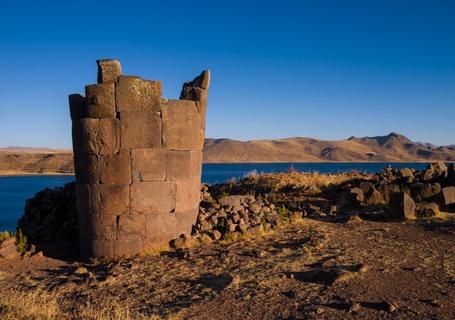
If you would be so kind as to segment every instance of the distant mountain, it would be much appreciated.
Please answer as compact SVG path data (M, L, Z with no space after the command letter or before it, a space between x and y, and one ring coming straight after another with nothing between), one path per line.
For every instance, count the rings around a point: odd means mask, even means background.
M413 142L406 137L396 133L391 133L385 136L367 137L351 137L345 140L328 141L299 137L271 140L240 141L228 139L206 139L204 149L204 162L210 163L269 162L325 162L329 161L340 162L426 162L441 160L450 162L455 161L455 145L445 146L437 146L426 143ZM0 174L39 173L73 173L72 155L70 150L58 150L39 148L8 147L0 149Z
M255 140L246 142L226 139L207 139L204 148L204 162L321 162L325 161L358 162L368 161L381 162L405 162L442 160L447 161L455 161L455 148L451 146L436 146L429 144L411 142L407 137L396 133L391 133L385 136L367 137L360 138L352 137L346 140L327 141L300 137L271 140Z

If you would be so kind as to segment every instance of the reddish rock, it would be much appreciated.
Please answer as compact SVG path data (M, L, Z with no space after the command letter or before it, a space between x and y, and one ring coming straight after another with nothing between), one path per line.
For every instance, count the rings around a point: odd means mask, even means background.
M191 209L198 208L200 201L200 183L199 179L195 179L187 181L180 181L176 182L176 202L175 207L176 211L185 211Z
M102 83L100 84L89 85L85 87L86 99L86 113L88 118L114 118L116 114L115 102L114 85L113 83Z
M196 222L199 208L193 208L195 209L190 209L182 211L177 211L176 209L175 215L176 221L174 237L177 237L183 234L186 235L190 235L192 230L192 227Z
M455 186L450 186L442 189L443 198L444 202L445 205L449 205L455 203Z
M145 215L146 223L145 222L146 231L144 243L144 247L149 248L154 247L158 245L164 245L168 243L171 239L175 237L175 227L176 221L175 212L169 213L151 213Z
M131 183L131 167L130 154L129 150L120 150L119 154L110 155L101 157L100 173L100 177L101 183L106 184L114 184L127 185Z
M168 213L175 210L176 194L176 183L164 181L162 182L133 182L131 185L131 212L144 214L151 213Z
M118 60L110 59L104 59L102 60L97 60L98 70L97 81L98 83L117 82L119 76L121 76L122 72L121 65L119 61Z
M114 240L114 255L117 257L122 257L122 256L126 257L140 253L143 249L143 246L142 239L138 237L132 237L130 238L129 238Z
M166 156L166 180L173 181L186 181L194 179L200 179L202 168L202 152L196 151L167 151Z
M132 171L132 176L134 181L161 181L165 180L166 174L166 151L163 149L131 149Z
M99 123L99 133L96 140L98 153L100 155L108 155L117 153L119 149L120 145L120 128L118 119L101 119Z
M161 118L159 112L145 111L143 112L120 112L120 126L121 148L161 148Z
M118 222L118 239L127 239L131 237L137 237L144 238L145 234L146 222L145 215L141 214L130 214L128 215L120 216Z
M414 200L406 193L403 192L395 194L391 197L390 207L389 208L390 212L393 217L397 217L401 219L414 219L415 217L416 206Z
M76 181L81 184L95 184L99 183L100 177L100 173L99 158L97 155L93 155L77 153L74 156L74 165Z
M115 216L125 215L129 213L129 186L100 184L101 185L94 185L90 186L90 196L91 208L92 214L99 215L117 215Z
M116 85L116 96L117 110L118 112L153 111L160 111L160 105L162 90L162 85L161 81L152 81L144 80L138 77L132 76L120 76Z
M195 102L183 100L170 100L162 105L163 138L163 145L168 150L191 150L202 151L204 142L202 138L202 134L203 130L200 126L199 115Z

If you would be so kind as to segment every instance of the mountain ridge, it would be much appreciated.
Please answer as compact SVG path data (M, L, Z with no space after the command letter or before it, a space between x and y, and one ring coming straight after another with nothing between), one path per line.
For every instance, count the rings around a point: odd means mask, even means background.
M352 137L342 140L322 140L305 137L294 137L278 139L267 139L244 141L225 138L217 139L209 138L205 140L203 159L205 163L252 163L257 162L261 163L286 162L425 162L440 161L455 162L455 145L437 146L429 143L413 142L403 135L393 132L385 136L363 137ZM11 147L0 148L0 174L41 174L50 173L71 174L73 170L72 150L57 150L46 148L30 148L13 146Z

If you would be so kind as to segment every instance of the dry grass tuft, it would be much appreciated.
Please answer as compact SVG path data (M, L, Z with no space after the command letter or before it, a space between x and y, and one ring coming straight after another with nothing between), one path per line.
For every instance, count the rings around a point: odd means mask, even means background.
M107 299L101 304L93 304L89 302L82 304L78 304L74 309L66 310L64 307L70 298L65 297L61 294L55 291L51 292L41 289L28 290L12 289L2 290L0 297L0 319L5 320L54 320L67 319L102 320L143 320L148 319L152 320L160 318L153 316L148 316L133 311L132 306L127 302L118 302L112 299Z

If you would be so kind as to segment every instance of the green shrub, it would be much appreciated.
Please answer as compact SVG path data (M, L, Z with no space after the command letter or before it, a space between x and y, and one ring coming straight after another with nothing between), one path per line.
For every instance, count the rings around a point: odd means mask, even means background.
M16 239L16 243L17 251L21 253L25 253L27 250L27 243L28 239L27 238L23 233L21 229L16 229L16 230L13 235L14 235Z
M288 220L289 218L289 214L288 210L284 207L278 207L276 210L277 214L279 215L281 220L284 221Z

